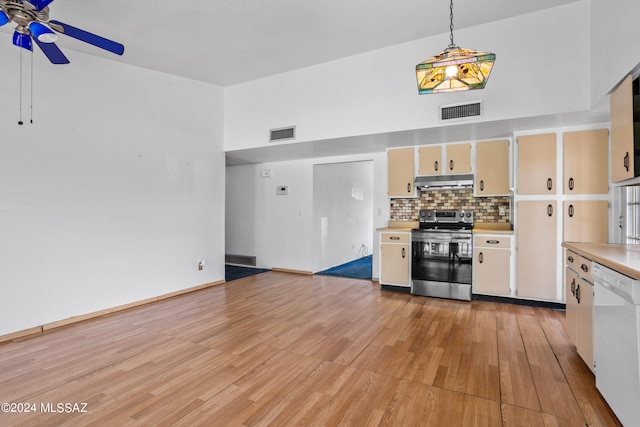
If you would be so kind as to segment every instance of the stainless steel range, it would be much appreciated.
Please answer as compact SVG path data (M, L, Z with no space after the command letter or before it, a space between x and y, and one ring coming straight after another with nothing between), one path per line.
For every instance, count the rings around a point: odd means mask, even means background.
M412 245L411 294L463 300L471 300L472 266L472 232L474 220L474 212L469 210L421 210L419 218L419 229L412 229Z

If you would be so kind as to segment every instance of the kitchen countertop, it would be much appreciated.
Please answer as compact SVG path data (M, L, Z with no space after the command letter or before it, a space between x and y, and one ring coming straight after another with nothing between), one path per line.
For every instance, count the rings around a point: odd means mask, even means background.
M508 234L510 235L515 234L511 223L492 223L474 223L473 234Z
M609 244L595 243L563 242L562 246L575 252L591 260L635 279L640 280L640 245Z
M419 221L388 221L388 226L386 227L377 228L376 231L383 232L408 232L415 228L419 227Z

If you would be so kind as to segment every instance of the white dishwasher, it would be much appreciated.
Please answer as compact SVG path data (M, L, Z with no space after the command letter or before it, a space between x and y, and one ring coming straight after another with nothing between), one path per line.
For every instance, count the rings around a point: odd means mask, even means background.
M592 270L594 281L594 341L596 386L624 426L633 426L640 422L640 312L640 281L634 279L596 263L593 263Z

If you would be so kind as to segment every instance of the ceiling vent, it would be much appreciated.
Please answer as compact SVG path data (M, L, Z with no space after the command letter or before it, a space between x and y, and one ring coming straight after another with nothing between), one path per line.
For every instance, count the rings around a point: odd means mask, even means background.
M450 105L440 107L440 122L474 118L478 118L482 117L483 113L482 101L479 101L471 103Z
M291 140L295 139L295 126L291 126L291 127L272 129L269 132L269 142L274 142L287 140Z

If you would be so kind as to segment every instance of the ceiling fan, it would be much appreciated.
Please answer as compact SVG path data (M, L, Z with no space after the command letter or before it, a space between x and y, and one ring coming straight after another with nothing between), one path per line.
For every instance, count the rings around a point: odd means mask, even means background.
M124 45L55 20L49 20L49 4L55 0L0 0L0 26L13 22L17 24L13 37L13 44L29 51L33 50L32 39L37 44L52 64L66 64L70 62L55 43L58 37L56 32L63 34L119 55L124 53Z

